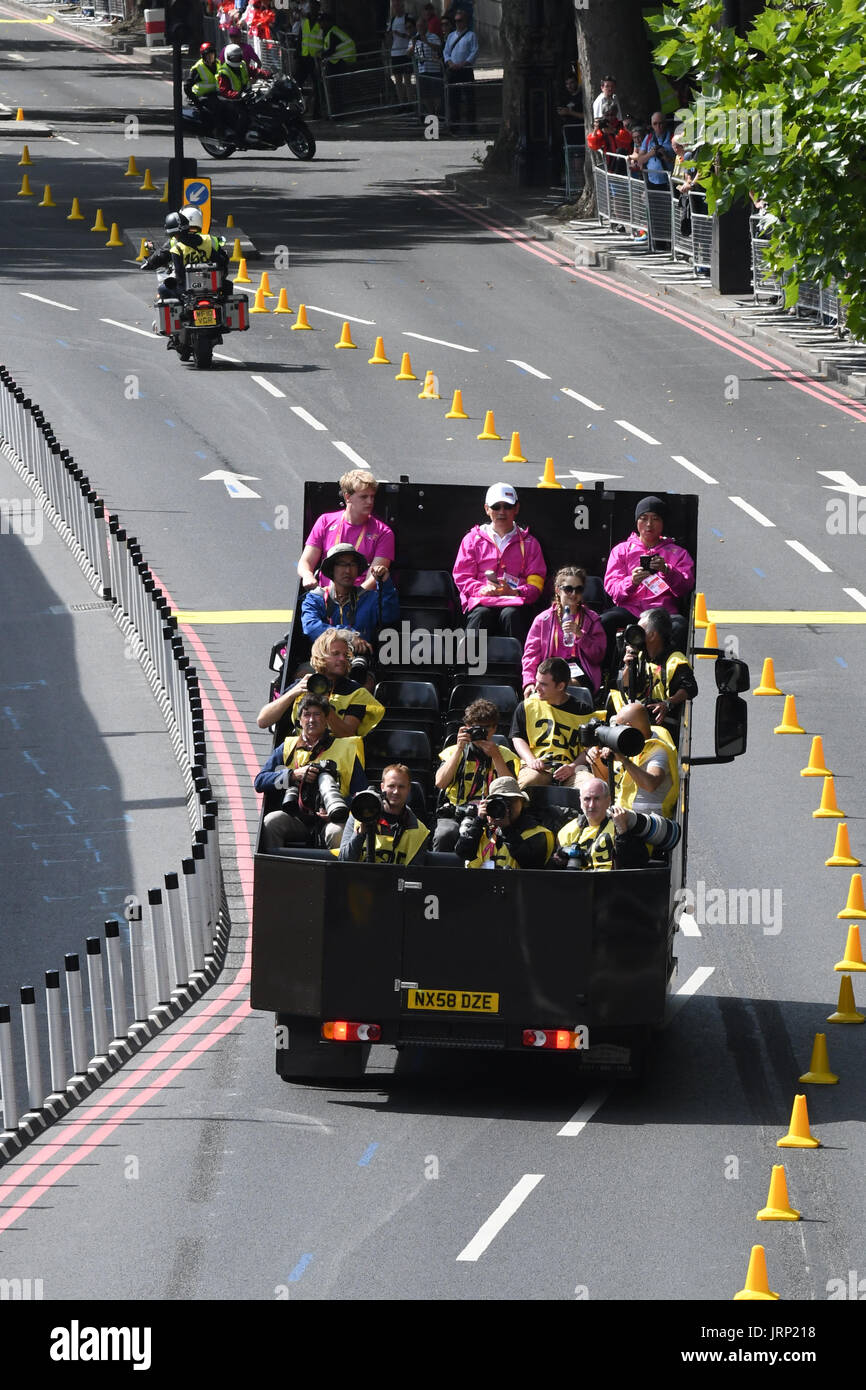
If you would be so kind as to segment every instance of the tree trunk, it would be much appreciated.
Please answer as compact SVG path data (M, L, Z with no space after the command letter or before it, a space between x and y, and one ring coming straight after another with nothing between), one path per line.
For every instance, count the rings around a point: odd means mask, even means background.
M575 33L573 0L502 0L501 39L504 70L502 120L498 134L485 163L487 169L512 175L522 142L526 139L525 81L527 69L542 68L549 71L551 110L555 105L555 99L563 88L565 76L575 62Z

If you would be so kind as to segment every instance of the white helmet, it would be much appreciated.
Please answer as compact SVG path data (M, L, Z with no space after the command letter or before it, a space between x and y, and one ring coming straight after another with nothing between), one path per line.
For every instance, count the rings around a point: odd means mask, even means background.
M201 209L191 206L186 206L181 209L181 214L186 220L189 226L201 231L203 224L203 219Z
M243 52L240 46L236 44L230 44L225 49L223 57L225 62L232 67L240 67L244 60Z

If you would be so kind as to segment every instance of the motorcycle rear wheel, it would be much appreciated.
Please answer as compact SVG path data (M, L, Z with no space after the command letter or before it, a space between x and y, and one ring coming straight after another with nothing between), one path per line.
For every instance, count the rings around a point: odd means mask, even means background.
M212 364L214 345L213 337L209 333L198 332L193 336L192 349L197 369L209 368Z
M299 121L287 129L286 141L291 152L298 160L308 161L314 159L316 152L316 142L312 133L303 121Z
M204 150L212 157L219 160L228 159L238 148L231 142L208 135L199 136L200 143Z

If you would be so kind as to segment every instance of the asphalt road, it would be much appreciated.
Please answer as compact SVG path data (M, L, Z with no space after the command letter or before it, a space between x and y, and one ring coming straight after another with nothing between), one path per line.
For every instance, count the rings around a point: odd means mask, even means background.
M133 528L179 611L198 615L185 629L214 708L214 759L224 788L222 823L236 938L235 965L205 1003L98 1094L103 1127L93 1148L85 1108L30 1148L0 1179L3 1273L41 1272L48 1298L719 1300L742 1287L751 1244L765 1240L773 1287L787 1299L826 1299L829 1281L865 1267L861 1043L857 1028L827 1028L838 1087L809 1088L810 1117L825 1147L785 1158L792 1200L807 1221L760 1228L755 1221L814 1036L835 1004L849 873L824 867L834 830L812 819L816 782L799 777L810 741L773 736L782 702L750 697L750 753L732 767L695 768L691 793L689 885L780 892L782 909L753 922L704 920L679 939L679 1003L643 1087L599 1088L500 1058L426 1057L403 1064L378 1048L365 1083L351 1088L288 1087L272 1075L272 1020L244 1009L243 953L256 805L249 779L269 748L253 721L266 692L268 651L282 624L254 616L292 606L303 478L335 479L355 454L381 477L468 483L534 485L549 454L562 480L603 478L627 488L697 492L701 499L698 584L757 681L766 655L809 732L821 733L856 852L866 848L859 709L864 677L862 535L843 534L828 532L829 471L847 471L862 488L865 408L775 365L710 320L581 269L443 192L442 175L470 162L468 146L325 143L311 166L272 156L211 165L218 204L254 237L274 289L308 305L314 333L290 333L288 319L254 317L251 333L230 338L211 374L185 368L150 334L150 286L121 252L62 215L73 194L128 226L158 226L160 207L123 177L130 146L118 128L75 124L74 109L112 82L107 59L87 57L84 73L64 44L41 55L69 120L57 128L71 144L39 144L32 186L51 181L57 212L15 197L21 169L0 145L0 188L6 219L0 310L13 331L4 354L106 497ZM437 373L441 405L366 362L378 333L394 363L409 349L416 374ZM26 107L34 83L26 65L0 60L0 101ZM505 441L516 428L530 463L503 467L501 446L475 440L489 408ZM143 124L134 153L160 184L170 147ZM711 677L699 671L695 751L711 751ZM510 1218L477 1259L473 1239L505 1198ZM256 497L237 497L204 475L220 467L244 476ZM129 69L122 77L131 110L151 80ZM453 423L442 418L456 386L472 419ZM334 352L342 319L350 320L359 352ZM76 1153L74 1184L60 1186L60 1161ZM34 1159L48 1187L34 1190Z

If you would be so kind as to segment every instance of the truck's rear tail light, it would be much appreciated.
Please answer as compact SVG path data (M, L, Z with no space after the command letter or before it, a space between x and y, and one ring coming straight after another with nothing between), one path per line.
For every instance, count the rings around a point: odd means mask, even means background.
M581 1047L581 1035L579 1031L556 1029L524 1029L522 1037L523 1045L527 1047L560 1050L575 1049Z
M338 1042L374 1042L379 1040L381 1036L381 1028L379 1024L373 1023L342 1021L327 1021L322 1024L322 1036L327 1040Z

